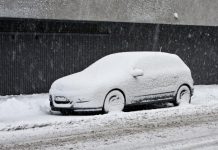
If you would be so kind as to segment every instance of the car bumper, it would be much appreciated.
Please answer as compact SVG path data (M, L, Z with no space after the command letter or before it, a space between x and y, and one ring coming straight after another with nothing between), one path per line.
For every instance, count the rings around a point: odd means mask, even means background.
M88 111L102 111L102 107L98 107L98 106L93 107L91 102L90 101L86 101L70 102L70 101L67 103L59 103L55 102L52 96L51 95L49 96L50 106L52 111L57 111L68 110L77 112Z

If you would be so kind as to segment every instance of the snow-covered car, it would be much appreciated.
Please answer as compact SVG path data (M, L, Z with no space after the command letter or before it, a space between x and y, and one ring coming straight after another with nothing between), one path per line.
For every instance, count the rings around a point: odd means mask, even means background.
M179 105L181 103L190 103L193 92L193 81L190 70L187 66L177 55L161 52L123 52L121 53L117 53L106 56L97 61L82 71L56 80L52 85L49 92L50 94L50 106L53 111L59 111L64 114L70 111L102 111L106 112L117 111L122 111L126 105L138 105L153 102L171 102L175 105Z

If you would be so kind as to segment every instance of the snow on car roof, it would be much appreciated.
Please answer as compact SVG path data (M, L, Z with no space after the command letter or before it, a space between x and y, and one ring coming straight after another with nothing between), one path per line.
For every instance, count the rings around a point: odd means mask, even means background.
M173 54L162 52L152 52L148 51L150 52L123 52L111 54L104 57L100 59L94 63L84 70L84 71L95 72L112 72L110 71L116 72L120 72L125 70L129 68L133 65L140 60L149 58L150 59L158 61L159 58L163 59L161 60L166 62L170 60L169 58L174 57L179 57ZM153 58L155 59L152 59Z
M107 61L113 60L114 62L114 60L132 62L138 61L139 59L147 57L147 58L150 57L148 58L155 57L153 58L159 57L157 58L162 57L164 60L164 58L168 58L173 56L173 57L177 56L177 55L164 52L160 52L156 51L152 52L151 51L147 51L145 52L123 52L111 54L104 57L99 60L99 61L104 60L104 61L109 60Z

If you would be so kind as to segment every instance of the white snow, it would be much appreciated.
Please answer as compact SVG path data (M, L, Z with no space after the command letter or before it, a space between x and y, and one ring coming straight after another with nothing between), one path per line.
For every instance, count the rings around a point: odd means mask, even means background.
M177 20L178 18L178 13L174 12L176 13L173 13L174 16Z
M192 98L193 99L192 104L195 105L211 105L215 104L215 106L218 102L218 85L197 85L199 86L195 86L194 94Z
M0 96L0 131L3 130L13 130L22 129L33 128L52 125L53 124L59 124L60 122L64 122L72 120L73 119L66 116L62 116L59 112L52 112L50 111L49 100L48 94L34 94L32 95L28 95L6 96ZM78 118L75 115L74 119Z
M28 95L12 96L0 96L0 122L14 121L18 121L21 119L26 119L43 115L49 112L49 110L48 103L49 105L48 98L48 94L36 94L32 95Z
M206 122L205 127L212 121L216 121L218 114L218 85L197 85L195 89L194 95L192 99L192 104L175 107L171 107L171 105L165 105L165 108L159 108L154 105L153 109L124 112L100 115L79 115L63 116L58 113L49 113L49 107L48 94L21 95L19 96L6 96L0 97L0 146L10 146L11 143L22 143L38 141L40 147L45 138L47 140L45 147L55 148L56 144L62 146L61 141L66 139L66 143L63 143L64 147L59 147L64 149L77 146L81 149L100 149L109 147L108 149L124 146L123 148L134 149L135 145L133 144L139 144L138 149L143 149L143 146L155 146L155 143L145 143L144 140L148 142L155 139L156 141L163 142L169 140L176 140L181 148L183 148L183 143L187 143L187 147L204 142L212 142L217 141L218 137L213 134L214 136L210 138L209 137L212 133L216 132L216 123L204 128L204 131L198 124L202 122ZM199 136L197 135L208 136L199 140L197 138L190 140L195 142L193 143L186 141L180 141L179 138L192 137ZM180 126L192 124L192 127L186 127L180 128ZM60 141L56 143L56 138L60 137ZM172 126L179 127L175 129L170 128ZM71 138L74 138L75 144L73 144ZM160 148L164 145L156 145L156 146ZM188 134L183 136L186 132L190 132ZM97 135L99 134L103 134L105 136ZM79 141L83 138L84 141ZM125 143L128 145L124 147ZM199 134L198 131L202 131ZM174 138L175 135L177 139Z
M103 119L103 120L111 117L107 115L87 115L89 116L83 115L63 116L57 112L50 112L49 100L48 99L48 94L35 94L33 95L7 96L0 96L0 130L13 130L19 128L28 128L44 126L48 126L58 124L62 124L73 121L80 121L84 119L91 120L94 118ZM192 103L187 106L183 106L167 108L166 109L168 113L164 114L158 114L167 116L173 115L169 112L171 111L173 113L178 109L182 114L195 112L195 111L199 110L200 112L213 107L218 107L218 85L199 85L195 86L195 90L194 95L192 98ZM151 113L151 114L156 112L163 111L162 109L156 109L152 110L142 110L131 112L127 112L116 114L112 117L121 118L124 116L135 115L138 113Z

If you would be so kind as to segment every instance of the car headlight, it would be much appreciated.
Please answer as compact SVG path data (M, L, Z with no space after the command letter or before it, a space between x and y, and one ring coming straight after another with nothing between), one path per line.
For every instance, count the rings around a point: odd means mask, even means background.
M54 99L55 101L64 102L68 101L70 100L63 96L55 96Z

